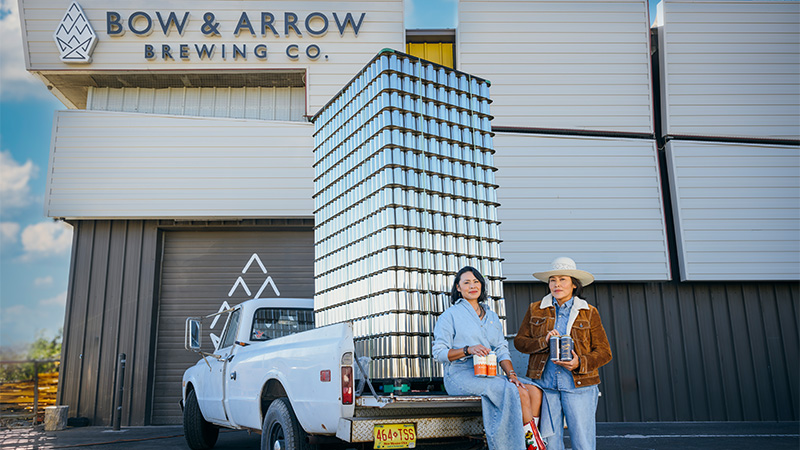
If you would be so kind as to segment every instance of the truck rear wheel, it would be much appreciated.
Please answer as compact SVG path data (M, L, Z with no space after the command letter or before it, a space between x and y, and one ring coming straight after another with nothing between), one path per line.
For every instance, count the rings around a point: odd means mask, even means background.
M288 399L283 397L275 400L271 403L266 414L262 425L261 446L261 450L309 450L313 448L308 442L306 433L299 424Z
M197 400L195 391L191 390L187 395L186 401L186 405L183 412L183 426L185 439L189 447L193 450L207 450L213 448L217 440L220 428L206 421L203 416Z

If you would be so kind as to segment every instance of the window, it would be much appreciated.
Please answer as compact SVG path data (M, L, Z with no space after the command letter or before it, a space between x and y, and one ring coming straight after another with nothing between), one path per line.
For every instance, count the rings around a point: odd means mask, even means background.
M302 309L259 308L256 312L254 316L251 332L251 341L264 341L296 333L314 328L314 314L312 310Z
M231 313L226 331L219 348L222 349L230 346L234 343L238 328L239 324L240 310L239 308Z

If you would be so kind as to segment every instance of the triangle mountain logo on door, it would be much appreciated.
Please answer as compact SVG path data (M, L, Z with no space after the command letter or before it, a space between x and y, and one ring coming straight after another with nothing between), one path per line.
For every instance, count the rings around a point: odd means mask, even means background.
M97 35L91 26L87 17L78 3L73 1L70 5L54 33L53 37L60 53L60 58L62 62L71 63L91 63L91 55L98 39Z
M240 285L248 296L253 296L250 298L261 298L261 295L265 288L269 285L271 286L276 296L280 297L280 293L271 276L267 276L257 292L254 296L242 276L239 276L231 288L228 294L228 298L232 296ZM255 261L264 275L267 275L268 271L256 253L254 253L241 271L244 275Z

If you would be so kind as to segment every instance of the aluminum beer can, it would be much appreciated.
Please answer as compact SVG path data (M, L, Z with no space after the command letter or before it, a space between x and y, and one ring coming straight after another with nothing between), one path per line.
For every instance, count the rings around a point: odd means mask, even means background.
M483 377L487 376L487 356L475 355L473 357L474 371L474 375Z
M573 357L572 353L574 345L573 344L573 339L569 336L562 336L559 338L560 356L560 361L571 361Z
M550 360L555 361L560 360L559 352L560 344L560 340L558 336L554 337L549 339L550 354Z
M487 376L493 377L497 375L497 359L496 354L493 350L487 357Z

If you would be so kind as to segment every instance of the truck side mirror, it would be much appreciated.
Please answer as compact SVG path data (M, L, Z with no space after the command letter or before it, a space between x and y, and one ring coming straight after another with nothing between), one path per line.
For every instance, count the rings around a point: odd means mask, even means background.
M198 352L201 351L201 341L202 327L200 319L194 318L187 318L185 325L185 349Z

